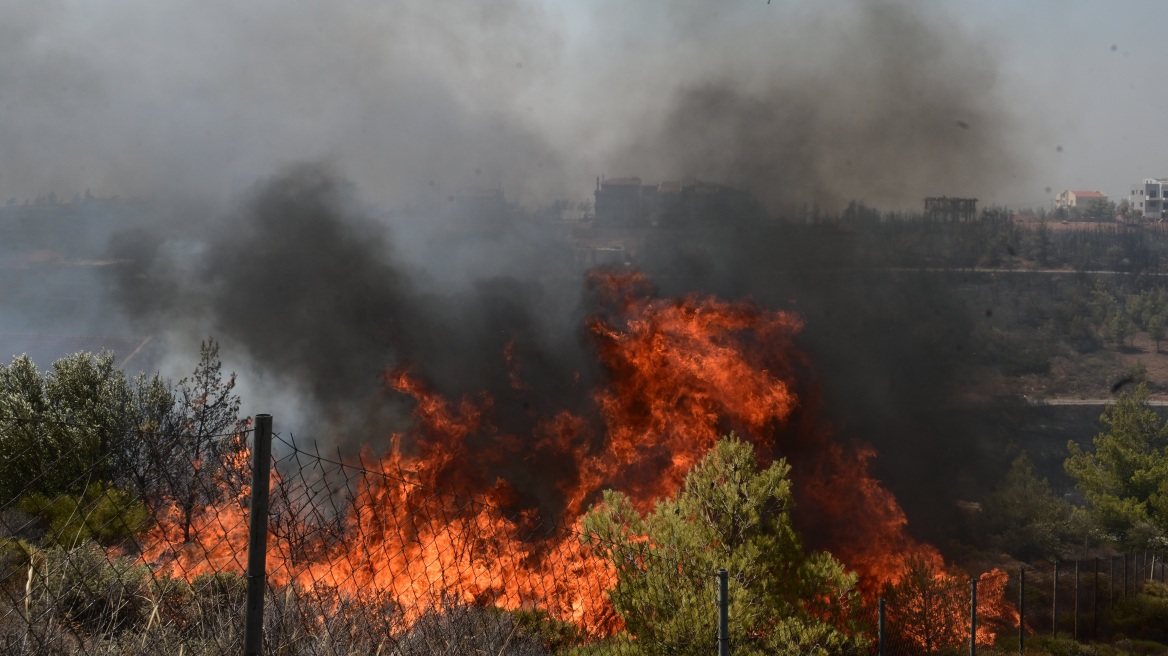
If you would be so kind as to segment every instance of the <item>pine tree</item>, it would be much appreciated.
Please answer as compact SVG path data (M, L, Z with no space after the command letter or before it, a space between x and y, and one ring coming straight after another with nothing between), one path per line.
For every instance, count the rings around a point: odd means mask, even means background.
M614 565L619 580L610 595L627 631L627 647L641 654L697 653L711 648L716 607L716 572L720 567L730 571L729 596L730 637L735 655L849 653L862 647L864 639L848 625L858 600L855 576L827 553L806 554L789 515L793 504L788 466L782 459L759 471L751 445L732 435L721 440L691 472L674 498L660 502L652 512L642 516L624 494L607 490L600 505L584 517L585 541Z
M1089 504L1097 522L1109 533L1129 546L1142 548L1168 535L1168 426L1149 404L1150 394L1145 384L1140 384L1132 393L1122 395L1115 405L1108 407L1101 419L1107 429L1094 439L1094 452L1086 452L1073 442L1067 443L1071 454L1065 463L1066 471L1073 477Z

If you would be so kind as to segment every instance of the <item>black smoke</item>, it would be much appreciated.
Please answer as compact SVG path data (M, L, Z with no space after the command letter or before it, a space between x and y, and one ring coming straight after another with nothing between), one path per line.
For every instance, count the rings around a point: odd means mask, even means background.
M581 12L595 23L581 52L563 45L570 30L534 3L515 1L496 9L414 2L392 15L339 7L308 19L259 2L244 21L221 27L224 45L210 52L203 41L175 40L188 65L150 70L146 88L129 81L124 43L89 62L86 85L46 85L77 56L26 68L9 63L0 75L47 95L17 123L0 123L32 166L6 160L4 171L60 170L72 182L95 180L133 191L156 188L219 194L269 172L231 208L183 225L163 223L111 239L111 253L132 263L119 269L114 298L134 322L188 345L209 333L254 368L269 394L296 398L303 432L349 445L373 443L408 424L408 404L384 388L385 371L411 366L437 391L451 398L487 391L497 401L498 432L526 436L543 408L586 409L601 377L581 325L591 311L570 228L510 206L502 220L476 224L474 213L456 220L438 208L463 185L497 188L526 200L586 196L594 173L641 175L647 181L693 177L747 189L775 214L768 220L716 215L700 228L649 233L636 259L664 295L706 292L799 311L808 322L803 341L813 360L826 422L844 438L873 443L882 454L877 471L908 507L914 526L943 526L959 475L978 466L976 437L949 412L966 363L959 355L972 326L936 278L866 269L865 246L848 233L800 224L807 207L829 212L856 198L878 205L916 206L924 195L1006 194L1025 182L1025 146L1030 130L1005 99L993 51L940 12L908 2L849 2L826 9L784 11L761 4L671 3L669 11L609 2ZM67 124L75 95L108 99L59 140L31 121L34 113ZM523 395L513 390L503 354L510 348L529 384ZM54 168L51 162L74 157L77 143L85 145L87 169ZM30 38L4 44L15 62L33 58ZM547 484L532 481L525 491L531 499L555 496ZM52 15L39 11L34 29L54 36ZM512 480L523 479L523 465L492 463ZM207 17L198 9L185 9L178 18ZM336 161L287 167L285 161Z

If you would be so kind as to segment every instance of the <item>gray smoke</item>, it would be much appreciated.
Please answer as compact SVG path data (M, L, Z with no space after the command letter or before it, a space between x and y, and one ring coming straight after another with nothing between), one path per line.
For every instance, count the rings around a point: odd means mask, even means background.
M862 2L837 4L779 29L757 44L749 31L744 38L758 48L728 67L698 62L699 75L679 79L668 103L656 109L658 120L641 127L618 161L633 162L629 170L650 171L661 177L691 176L747 187L775 208L788 210L811 205L837 210L855 198L880 207L917 207L926 195L993 196L1016 188L1025 170L1020 144L1025 138L1024 127L1003 96L992 51L920 3ZM678 29L717 30L720 23L715 16L700 28L696 19ZM721 30L720 39L738 38ZM712 10L693 7L695 15ZM681 68L691 63L683 60L673 64Z
M1003 195L1024 186L1026 126L1011 110L992 50L937 9L915 2L883 0L822 4L677 2L661 7L612 2L564 7L532 0L491 3L405 1L390 6L261 0L243 5L222 1L145 6L126 0L87 5L8 0L0 33L0 197L67 196L90 187L97 195L206 195L229 198L276 169L300 161L331 161L371 200L389 205L435 201L464 186L503 187L509 197L526 201L582 197L595 174L640 175L647 180L696 177L749 188L776 208L811 203L837 209L855 197L877 205L917 205L925 195Z
M225 356L250 370L255 398L294 398L303 432L322 438L362 443L403 427L408 407L381 385L385 371L410 365L436 390L452 397L486 391L495 398L498 433L524 436L547 409L584 411L599 376L580 322L590 311L568 228L540 219L534 210L550 198L587 199L594 174L639 175L648 181L693 177L749 189L781 217L805 205L837 210L853 197L878 206L915 206L927 195L1005 196L1027 184L1025 146L1032 128L1010 109L992 50L925 3L858 0L830 3L712 3L689 0L657 6L616 1L565 7L535 0L492 2L410 0L383 5L272 0L144 4L121 0L85 5L9 0L0 41L0 198L83 192L157 197L157 205L198 199L141 217L111 237L99 231L77 253L99 250L127 264L115 269L109 306L188 352L207 333L223 341ZM961 432L922 408L943 408L954 372L953 347L969 329L928 282L823 275L823 261L844 270L863 256L820 234L739 223L732 228L652 236L642 262L667 293L703 290L784 307L793 300L808 317L808 345L826 383L825 404L850 434L888 446L908 487L937 485L970 454L940 449L929 436ZM499 188L522 204L492 218L449 215L448 198L464 187ZM554 498L555 464L547 464L527 486L518 463L484 463L483 479L503 474L532 499ZM503 355L509 344L523 367L527 391L514 391Z
M573 384L573 371L587 371L577 335L579 283L567 275L573 257L567 241L550 239L517 209L508 222L493 226L509 238L489 237L447 217L430 216L427 253L440 268L470 244L481 250L496 249L497 257L464 268L468 284L458 285L402 254L403 245L392 240L385 226L359 205L350 187L325 165L297 165L249 191L238 209L206 223L208 239L179 256L135 241L143 233L130 233L115 242L129 250L131 264L116 269L115 297L140 323L188 342L193 335L214 334L227 343L226 351L246 354L284 395L300 395L307 410L302 428L326 440L362 443L384 437L403 426L398 394L387 394L386 374L408 368L434 390L453 399L485 392L504 402L514 396L504 353L509 347L540 394L566 395L558 388ZM521 278L512 274L517 264L527 273ZM131 257L136 250L151 256Z

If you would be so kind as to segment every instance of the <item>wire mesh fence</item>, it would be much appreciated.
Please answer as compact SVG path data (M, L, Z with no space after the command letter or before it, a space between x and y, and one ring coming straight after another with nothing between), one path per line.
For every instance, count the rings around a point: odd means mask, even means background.
M46 421L18 416L0 417L6 450L0 457L0 479L6 483L0 501L0 652L11 654L143 654L172 649L178 643L208 652L232 648L232 619L236 614L228 581L159 564L158 557L175 542L191 538L202 509L222 502L225 494L246 494L246 472L237 465L246 455L246 427L219 435L201 435L141 426L123 426ZM226 529L247 532L230 517L221 517Z
M752 571L727 572L728 631L720 644L718 568L645 541L617 542L573 524L550 522L535 510L506 511L505 490L470 495L418 477L384 459L371 463L326 456L288 436L275 435L262 579L249 569L252 428L205 436L181 427L104 430L96 426L0 417L0 432L38 437L0 456L4 479L19 481L0 496L0 654L215 654L244 652L249 626L248 582L264 593L256 640L266 654L452 654L674 654L767 653L760 645L790 629ZM899 583L873 598L846 608L823 602L810 613L823 622L820 634L788 636L793 651L821 639L828 653L896 654L965 653L1053 631L1087 640L1113 631L1106 609L1134 595L1145 581L1166 576L1162 554L1149 553L987 574L977 580L910 563ZM849 640L828 644L829 629L839 629Z
M618 563L600 557L597 539L529 512L509 512L494 504L418 484L406 471L388 471L307 452L282 437L272 460L261 640L264 654L389 654L710 653L717 650L717 572L638 547L620 554ZM97 443L89 452L44 453L33 448L2 454L4 468L31 472L0 501L0 654L215 654L244 652L248 629L248 563L250 479L248 432L196 437L178 432L141 431ZM633 609L640 644L619 629L626 623L612 603L621 569L675 573L623 589L625 608ZM0 430L45 433L65 427L7 419L0 422ZM67 427L92 436L94 426Z
M1099 641L1127 631L1132 627L1125 626L1125 606L1129 610L1150 583L1163 584L1168 576L1163 560L1164 553L1152 550L1140 550L1116 555L1039 563L1021 568L1011 576L1010 595L1016 602L1024 631L1020 636L1045 636L1069 638L1082 641Z

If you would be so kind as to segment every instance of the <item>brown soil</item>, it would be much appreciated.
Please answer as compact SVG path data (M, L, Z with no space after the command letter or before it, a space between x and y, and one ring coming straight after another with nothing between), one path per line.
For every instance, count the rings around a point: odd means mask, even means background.
M1094 352L1069 356L1057 356L1051 360L1051 368L1048 373L1022 376L1009 386L1029 398L1070 398L1093 399L1112 397L1115 391L1128 388L1131 383L1147 382L1155 399L1168 400L1168 340L1161 342L1159 353L1153 340L1145 333L1138 333L1122 349L1111 345Z

